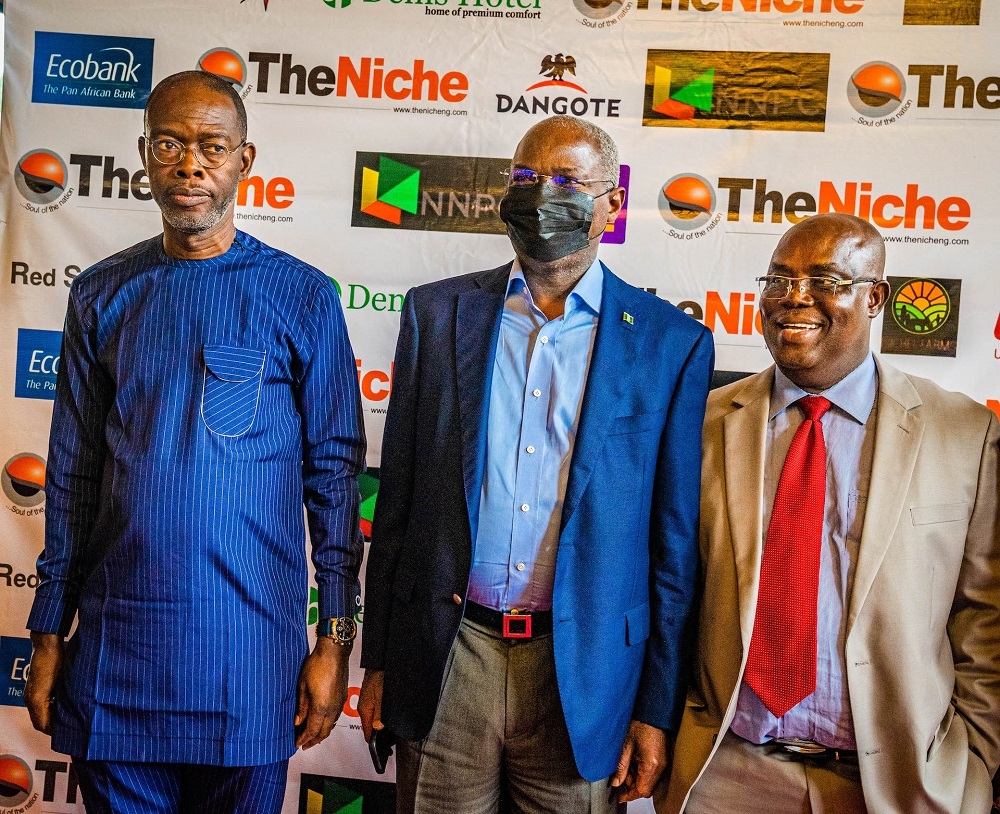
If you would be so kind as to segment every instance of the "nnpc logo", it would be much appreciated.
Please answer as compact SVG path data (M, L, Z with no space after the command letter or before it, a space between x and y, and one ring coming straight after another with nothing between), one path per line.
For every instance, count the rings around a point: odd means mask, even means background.
M825 127L830 55L826 53L675 50L671 49L650 49L647 53L646 79L642 125L706 128L823 131Z
M14 175L15 185L24 199L30 203L40 206L50 204L62 195L66 188L68 172L66 164L58 154L46 149L35 149L22 156L17 163Z
M711 69L685 84L676 91L672 91L672 71L657 64L654 68L653 100L652 111L674 119L693 119L696 110L711 112L712 108L715 70Z
M378 171L363 166L362 171L361 211L385 221L398 225L401 223L401 211L416 215L419 189L420 171L384 156L380 156Z
M847 89L848 99L855 110L865 118L880 119L891 116L901 107L906 91L906 83L902 72L890 63L876 61L863 64L851 75Z
M903 25L946 25L950 26L967 25L979 25L981 13L981 0L905 0Z

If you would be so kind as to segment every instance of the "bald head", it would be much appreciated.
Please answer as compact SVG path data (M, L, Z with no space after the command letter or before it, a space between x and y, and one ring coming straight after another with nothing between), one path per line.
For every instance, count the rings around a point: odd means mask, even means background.
M241 140L245 140L247 135L247 116L244 104L230 82L214 74L199 70L191 70L173 74L160 81L153 89L147 99L144 116L144 128L148 133L150 112L155 111L165 97L172 95L172 91L192 88L214 92L227 99L235 111L240 131L239 136Z
M560 115L545 119L531 127L522 138L517 151L521 152L523 145L553 143L565 144L578 143L589 144L597 155L601 178L612 180L617 187L619 179L620 166L617 146L608 133L601 128L585 120L566 115Z
M830 241L835 242L841 247L844 257L849 259L853 277L870 277L883 280L885 261L885 245L882 236L869 222L850 214L829 213L809 217L790 228L780 239L773 254L777 255L789 246L800 242L818 244Z

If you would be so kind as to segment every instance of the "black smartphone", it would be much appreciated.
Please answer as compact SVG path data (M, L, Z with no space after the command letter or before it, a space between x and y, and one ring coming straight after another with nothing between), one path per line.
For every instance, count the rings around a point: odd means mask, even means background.
M384 774L388 760L392 753L392 744L389 733L384 730L374 730L371 738L369 741L369 751L375 771L379 774Z

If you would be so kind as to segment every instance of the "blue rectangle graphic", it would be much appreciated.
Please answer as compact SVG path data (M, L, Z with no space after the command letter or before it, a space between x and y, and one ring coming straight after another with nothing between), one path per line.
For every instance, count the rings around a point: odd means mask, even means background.
M154 39L36 31L35 36L32 87L32 102L67 105L114 107L142 109L152 85Z
M29 398L54 400L56 383L61 346L62 333L58 331L31 329L18 329L15 396L21 398Z
M31 643L29 638L0 637L0 705L15 706L25 706L23 698L24 689L29 670L31 655Z

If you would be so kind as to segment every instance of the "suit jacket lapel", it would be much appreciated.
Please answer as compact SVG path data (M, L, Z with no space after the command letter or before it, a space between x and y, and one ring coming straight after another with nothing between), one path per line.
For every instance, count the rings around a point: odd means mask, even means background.
M733 401L738 407L723 419L723 433L727 511L730 522L734 559L736 567L738 596L744 652L748 647L753 628L763 546L762 511L766 430L774 371L773 367L748 379L745 386L734 395Z
M455 324L455 351L459 414L462 443L463 476L473 547L476 541L481 491L485 466L489 400L493 368L507 282L511 263L484 273L476 281L476 287L458 294Z
M920 398L904 374L894 368L884 365L876 358L880 378L874 448L868 497L857 564L849 604L848 632L852 627L867 596L900 520L920 445L924 423L914 408L921 404Z
M632 295L629 287L602 264L604 273L600 312L581 410L578 431L566 490L560 528L564 528L578 505L592 474L593 466L612 422L618 413L625 382L632 380L630 371L636 357L639 335L643 329L641 306ZM633 323L625 319L625 314L632 315Z

